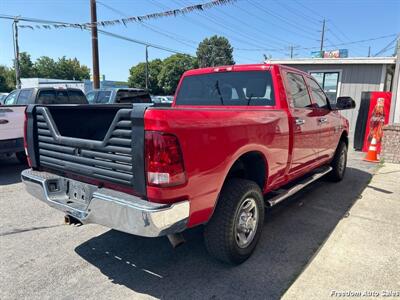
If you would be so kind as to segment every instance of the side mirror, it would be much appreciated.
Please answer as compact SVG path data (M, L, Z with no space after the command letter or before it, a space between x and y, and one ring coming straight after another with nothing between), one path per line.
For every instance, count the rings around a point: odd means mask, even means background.
M334 107L335 110L343 110L352 109L356 107L356 103L355 102L351 97L345 96L343 97L338 97L337 100L336 104Z

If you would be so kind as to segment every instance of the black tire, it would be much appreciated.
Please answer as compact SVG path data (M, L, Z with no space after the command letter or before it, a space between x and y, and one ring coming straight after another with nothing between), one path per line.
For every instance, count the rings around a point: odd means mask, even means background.
M17 158L20 163L24 165L28 165L27 158L25 154L25 152L21 151L23 152L17 152L16 155Z
M341 181L344 177L346 169L347 163L347 146L345 142L344 141L340 141L335 153L335 154L330 165L332 168L331 172L328 175L328 179L331 181L336 182Z
M227 263L236 265L242 263L249 258L256 246L260 237L264 221L264 202L261 189L255 182L243 179L229 179L224 185L220 194L213 216L205 228L204 233L205 244L208 251L212 256L219 260ZM243 206L250 202L253 208L253 218L250 218L250 223L252 223L254 228L248 236L252 235L251 241L249 238L248 244L239 246L237 239L237 230L246 230L236 224L244 219L239 217L239 212L241 217L245 214ZM242 222L242 225L247 226L248 222ZM253 223L258 219L255 226ZM255 218L254 214L258 215Z

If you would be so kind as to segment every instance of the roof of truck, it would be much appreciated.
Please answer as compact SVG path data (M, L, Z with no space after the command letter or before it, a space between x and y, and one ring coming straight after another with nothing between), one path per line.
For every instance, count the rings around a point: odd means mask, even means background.
M197 75L201 74L205 74L217 72L242 71L257 71L268 70L273 67L283 67L286 69L290 69L295 70L298 72L305 73L300 70L294 68L273 63L261 63L259 64L245 64L233 65L221 66L202 68L189 70L184 73L185 76Z

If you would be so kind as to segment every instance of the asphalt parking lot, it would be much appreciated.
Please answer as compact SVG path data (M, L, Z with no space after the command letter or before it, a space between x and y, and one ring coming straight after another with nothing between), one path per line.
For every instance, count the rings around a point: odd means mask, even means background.
M166 238L149 239L129 235L96 225L75 226L63 225L63 214L38 201L26 193L18 175L23 168L15 159L0 160L0 256L0 299L71 299L80 298L103 299L124 299L128 298L143 299L155 298L170 299L279 299L313 258L337 224L346 214L370 181L375 166L361 161L359 153L351 152L345 180L336 184L321 180L311 185L294 197L268 212L260 242L253 256L245 263L237 267L228 266L215 261L208 255L202 241L202 228L196 228L185 233L186 243L177 249L173 249Z

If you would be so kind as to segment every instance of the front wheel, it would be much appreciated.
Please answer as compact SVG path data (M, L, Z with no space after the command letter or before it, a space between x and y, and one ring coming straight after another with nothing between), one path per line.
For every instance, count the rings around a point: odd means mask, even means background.
M214 213L212 218L206 226L204 232L205 244L208 252L218 260L232 264L240 264L250 257L256 246L260 237L264 220L264 203L262 193L258 185L252 181L241 179L229 179L225 184L222 190Z
M341 140L337 148L333 159L331 163L332 170L329 174L329 179L332 181L336 182L340 181L344 178L345 170L346 172L347 160L347 146L345 142Z

